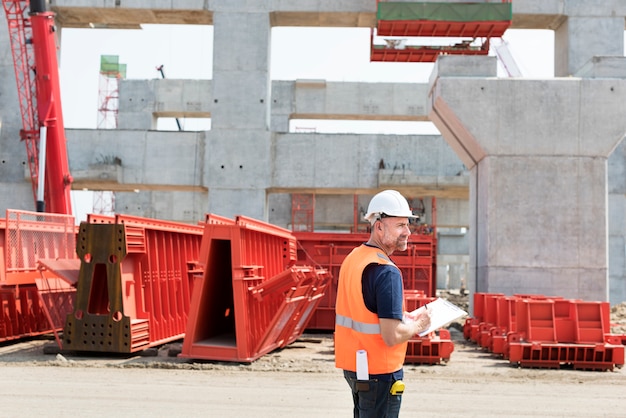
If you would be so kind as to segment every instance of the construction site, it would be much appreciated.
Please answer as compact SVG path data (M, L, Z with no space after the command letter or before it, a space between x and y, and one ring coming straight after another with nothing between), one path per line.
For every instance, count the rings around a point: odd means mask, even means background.
M369 238L370 223L363 219L371 197L382 190L395 189L406 197L414 217L407 249L392 256L404 279L404 305L409 312L443 297L468 314L429 334L409 340L405 363L408 387L402 412L412 416L515 416L622 416L626 328L626 121L625 4L619 0L596 2L570 0L402 1L375 0L262 2L188 0L160 1L3 0L4 17L0 26L0 155L0 367L6 382L21 382L0 393L5 417L26 412L64 417L72 401L83 416L207 416L339 416L351 413L352 401L340 371L334 368L333 336L339 268L348 253ZM168 78L162 64L151 79L127 78L127 64L114 54L100 56L96 129L67 128L62 117L62 30L142 30L142 25L194 25L212 27L211 79ZM370 31L368 50L370 63L433 65L428 83L327 81L323 79L272 79L272 35L277 28L364 28ZM526 78L505 46L506 30L554 31L554 76ZM351 122L429 122L438 133L330 133L298 128L293 121ZM127 394L139 387L151 396L141 400L123 394L115 400L99 393L98 382L119 382L116 392ZM76 208L77 196L91 196L86 214ZM199 120L207 127L186 130L180 121ZM461 400L457 405L441 408L451 396ZM72 382L65 391L54 386L59 380ZM36 390L48 401L37 402L29 394ZM73 395L85 388L91 393L77 401Z

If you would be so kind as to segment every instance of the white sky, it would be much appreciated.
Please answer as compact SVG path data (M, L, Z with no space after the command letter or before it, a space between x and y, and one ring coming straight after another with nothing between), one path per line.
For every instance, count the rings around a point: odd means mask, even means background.
M142 30L63 29L60 65L62 101L66 128L95 128L97 124L100 57L104 55L118 55L120 63L127 64L127 79L162 78L156 68L162 64L167 78L190 79L210 79L212 75L212 27L192 25L145 25ZM370 33L369 28L274 28L272 32L271 59L271 76L272 80L323 79L330 81L400 82L426 82L434 66L429 63L382 63L369 61ZM553 77L554 44L552 31L508 30L503 37L524 77ZM352 124L343 121L344 129L355 132L373 130L365 124ZM324 128L324 122L308 122L307 127L315 125L319 133L336 127ZM387 124L384 129L401 129L411 122Z

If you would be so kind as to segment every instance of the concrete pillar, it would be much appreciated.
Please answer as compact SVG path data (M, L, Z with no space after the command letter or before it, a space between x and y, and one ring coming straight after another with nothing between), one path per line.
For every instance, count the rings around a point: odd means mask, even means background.
M543 80L495 79L496 63L492 57L477 57L467 66L468 57L441 56L431 77L432 89L430 118L470 170L470 255L469 290L478 292L533 293L591 300L608 300L608 249L607 158L626 133L626 78L571 78ZM621 74L626 74L626 63L622 59Z
M206 151L208 198L208 211L230 217L241 214L263 220L267 217L265 192L271 177L271 164L269 120L270 114L270 20L268 11L238 5L231 2L216 2L213 17L214 29L212 99L211 109L212 127L209 133Z
M463 266L460 264L455 263L449 265L448 277L447 289L460 289L461 287L462 270Z
M439 264L437 265L435 281L436 279L436 289L448 289L448 274L449 264Z
M582 17L568 16L564 21L555 31L555 77L565 77L574 75L580 70L582 66L595 56L624 56L624 16L608 17Z

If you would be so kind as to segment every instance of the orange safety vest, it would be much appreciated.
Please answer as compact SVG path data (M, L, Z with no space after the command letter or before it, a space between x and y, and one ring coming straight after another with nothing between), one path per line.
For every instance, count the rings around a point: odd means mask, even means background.
M369 374L382 374L395 372L401 369L405 359L407 348L407 342L390 347L386 345L382 338L378 316L367 309L363 298L362 287L362 275L365 267L371 264L380 264L395 265L382 250L365 245L361 245L351 251L342 264L339 274L336 304L335 345L335 364L339 369L356 372L356 351L365 349L367 353Z

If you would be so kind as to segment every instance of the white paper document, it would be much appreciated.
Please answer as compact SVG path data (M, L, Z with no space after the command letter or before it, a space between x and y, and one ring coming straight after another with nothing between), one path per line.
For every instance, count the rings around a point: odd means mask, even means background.
M425 305L430 310L431 320L430 327L426 330L420 333L419 336L424 336L438 329L443 327L453 321L466 315L468 313L457 306L441 298L439 298ZM425 309L421 307L409 314L409 317L414 317L417 312Z

